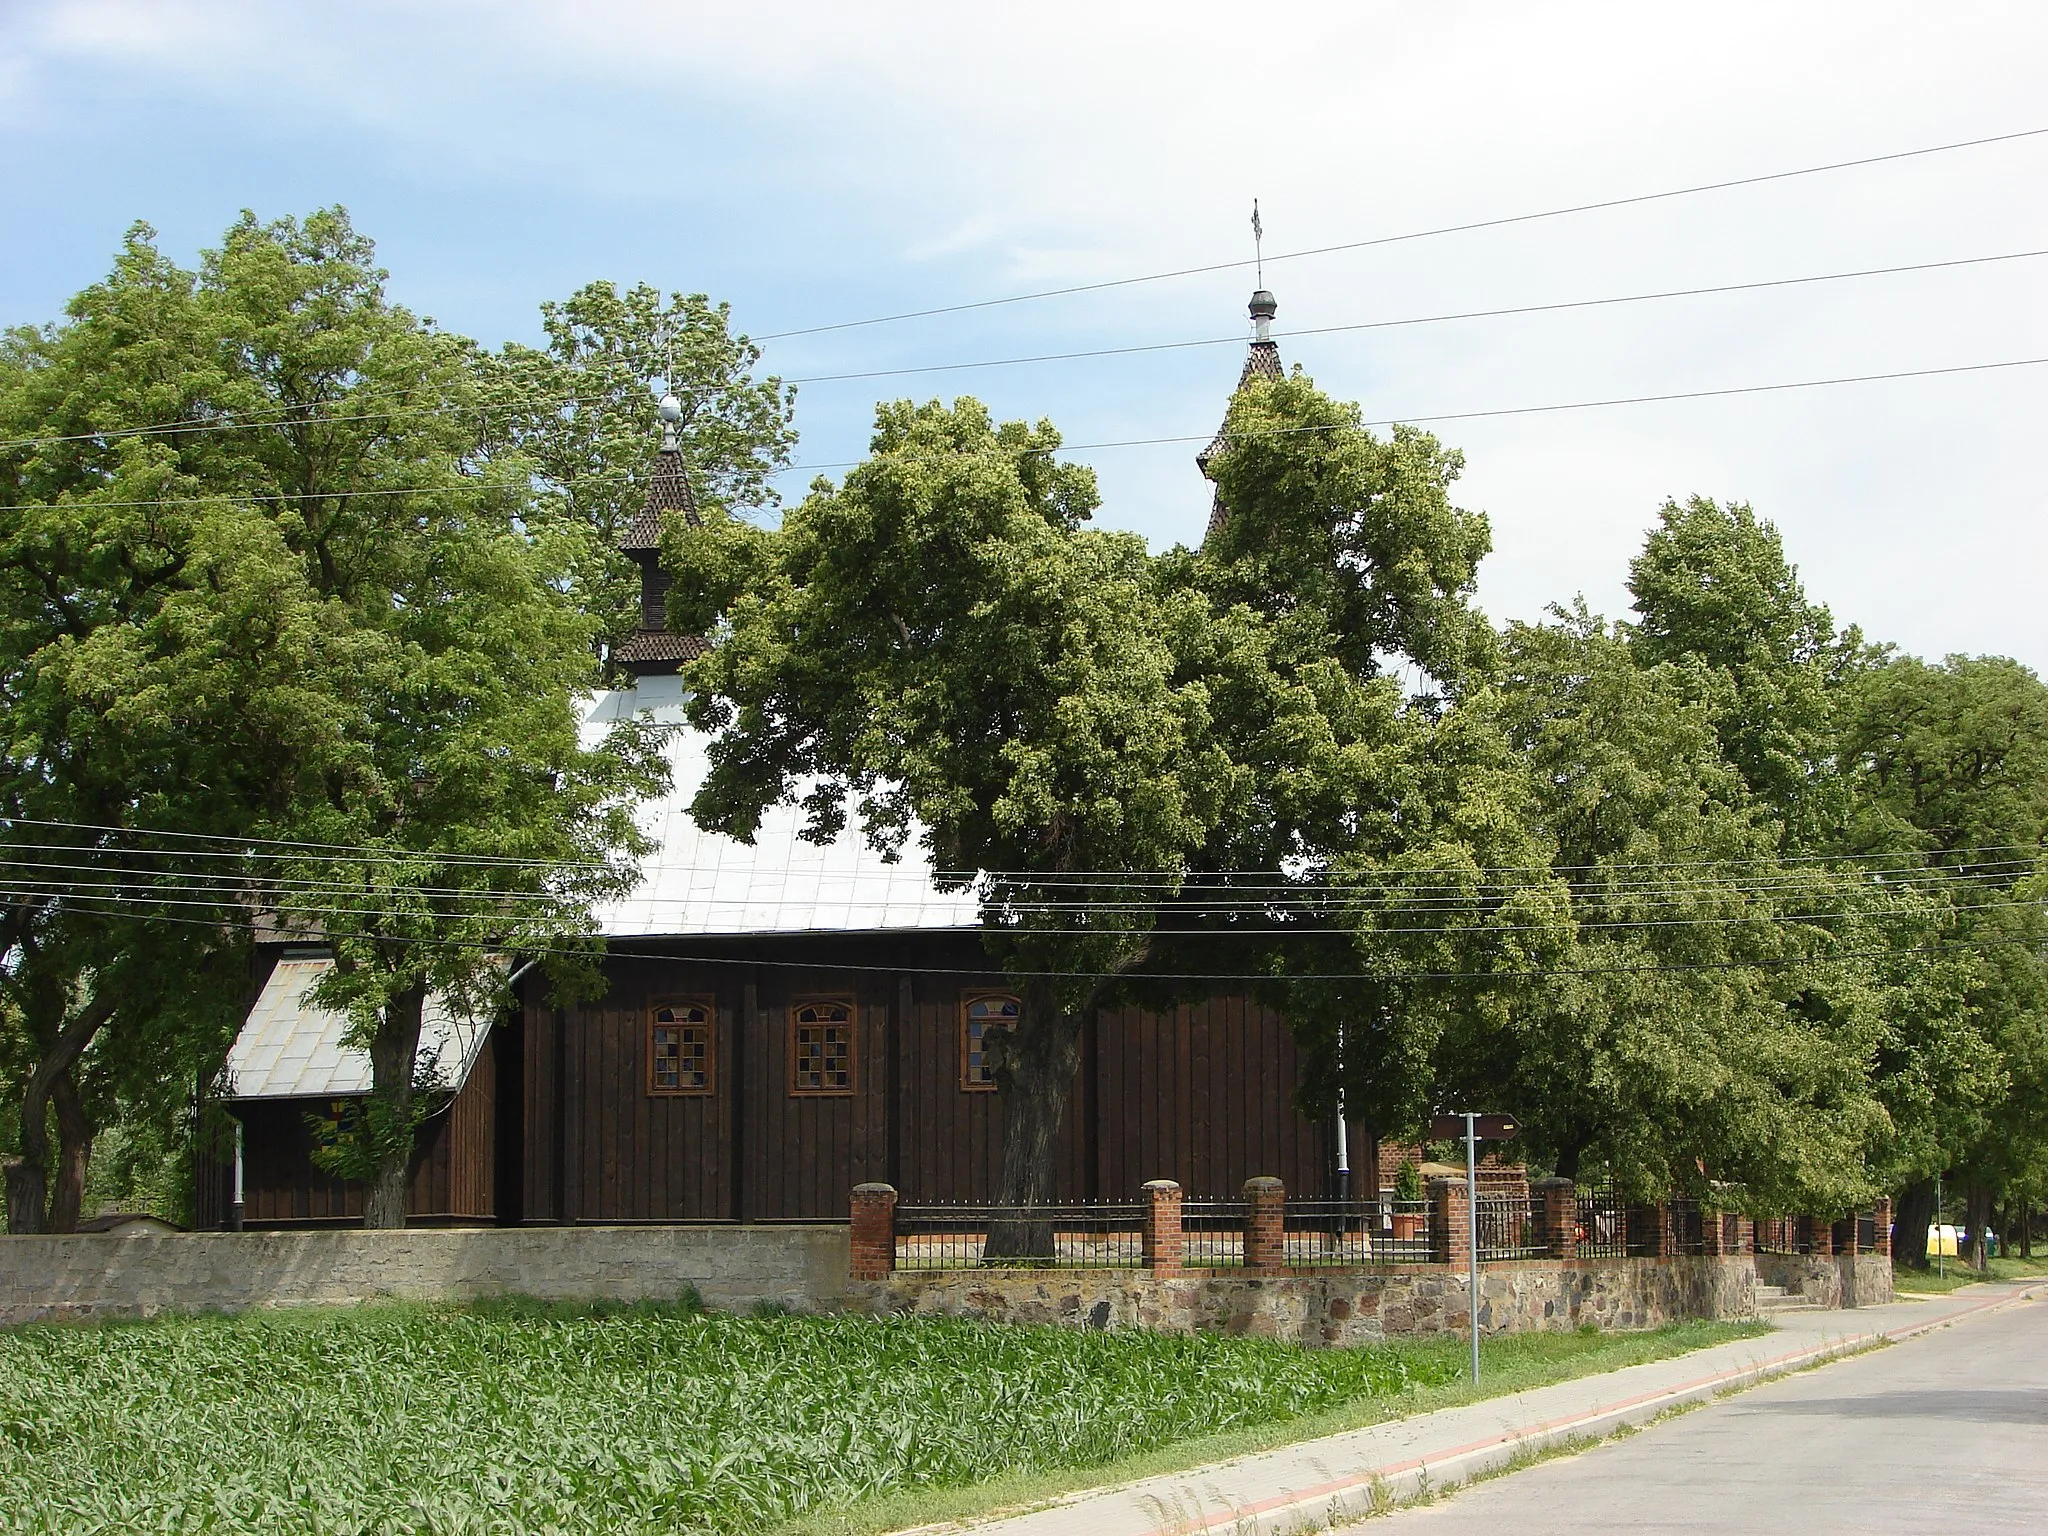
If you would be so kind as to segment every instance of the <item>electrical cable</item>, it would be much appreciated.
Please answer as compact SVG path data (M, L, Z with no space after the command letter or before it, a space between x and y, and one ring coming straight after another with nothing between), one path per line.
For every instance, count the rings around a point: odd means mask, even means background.
M1808 285L2025 260L2048 256L2048 249L2023 251L1658 291L1294 329L1276 333L1276 340L1483 319L1561 312ZM460 414L517 414L500 405L468 403L329 415L289 414L229 419L206 417L148 426L0 441L0 450L81 442L111 442L146 436L415 419ZM1245 344L1242 335L801 376L778 380L789 385L850 381L1110 357ZM456 485L417 488L422 493L519 488L514 484L466 481ZM604 404L611 396L575 397L563 403L578 406ZM306 499L335 493L284 493L255 499ZM775 472L788 473L799 469L840 467L835 465L794 465ZM412 494L409 490L374 489L354 494ZM310 402L291 410L309 413L325 402ZM102 505L159 505L163 502L135 501Z
M1381 984L1407 981L1484 980L1537 980L1569 976L1778 970L1804 966L1819 967L1854 959L1892 959L1951 950L1980 952L2036 944L2031 938L1940 941L1898 949L1881 949L1779 959L1667 964L1565 967L1519 971L1448 971L1392 970L1377 973L1181 972L1056 970L915 966L918 974L1143 982L1158 981L1273 983L1318 981ZM605 958L830 972L904 974L905 966L803 959L785 960L619 949L594 934L589 948L506 943L521 955L534 957ZM253 932L280 932L274 925L128 911L108 912L134 920ZM393 941L429 949L476 948L459 941L412 937ZM861 937L858 930L812 930L774 937ZM335 943L333 935L281 935L279 943ZM385 935L344 936L375 944ZM981 930L924 930L928 932L977 933ZM759 935L733 935L720 938L763 937Z
M2048 135L2048 127L2043 127L1804 167L1579 204L1509 216L1503 216L1282 253L1261 258L1269 264L1539 221L1780 181ZM981 300L767 333L751 340L766 342L1113 289L1255 266L1257 258L1220 262Z
M1461 321L1521 316L1627 305L1672 299L1745 292L2037 258L2048 255L2048 250L2031 250L2004 254L1803 276L1604 297L1303 328L1272 333L1273 341ZM1245 344L1243 335L946 363L917 365L787 378L787 384L816 384L1121 356Z
M1754 858L1683 860L1585 865L1489 865L1417 867L1402 874L1530 873L1542 875L1560 872L1774 867L1786 864L1837 864L1933 857L1952 858L1991 853L2039 854L2048 850L2048 841L1905 852L1883 851L1852 854L1769 855ZM361 855L400 862L473 863L520 867L609 869L610 865L575 865L557 861L426 851L367 849L363 845L309 842L143 828L19 816L0 816L0 827L23 826L69 829L129 837L152 837L229 844L236 850L284 849ZM1203 879L1230 879L1243 874L1274 882L1277 872L1263 869L1215 871L1111 870L937 872L937 878L981 878L1037 885L1083 881L1086 876L1128 885L1149 879L1158 883ZM0 853L10 846L50 847L62 851L84 851L75 844L0 845ZM2011 864L2025 861L2009 859L1992 862ZM871 871L878 877L898 872Z

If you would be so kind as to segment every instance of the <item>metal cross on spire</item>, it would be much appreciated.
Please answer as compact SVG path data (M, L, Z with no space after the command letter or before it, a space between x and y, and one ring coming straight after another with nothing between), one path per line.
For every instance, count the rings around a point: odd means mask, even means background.
M1251 226L1254 237L1255 249L1256 286L1263 290L1262 239L1262 225L1257 198L1255 198L1251 218Z

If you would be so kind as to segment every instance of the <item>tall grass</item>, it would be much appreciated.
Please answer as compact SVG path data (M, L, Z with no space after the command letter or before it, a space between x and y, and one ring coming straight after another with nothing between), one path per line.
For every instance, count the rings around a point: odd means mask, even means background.
M403 1307L90 1327L43 1326L0 1333L0 1531L528 1532L747 1532L880 1493L957 1486L1009 1471L1097 1466L1174 1440L1298 1416L1354 1399L1396 1397L1455 1378L1462 1358L1452 1347L1307 1351L1261 1340L1008 1328L943 1320L709 1316L685 1306L600 1311L505 1305L458 1309Z

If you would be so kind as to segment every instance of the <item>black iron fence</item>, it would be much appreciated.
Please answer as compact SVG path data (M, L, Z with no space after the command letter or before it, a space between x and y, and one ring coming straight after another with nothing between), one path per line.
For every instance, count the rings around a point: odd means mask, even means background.
M1181 1222L1184 1246L1182 1263L1188 1268L1235 1268L1244 1265L1244 1240L1250 1204L1244 1199L1184 1198L1181 1205Z
M999 1267L1077 1269L1140 1268L1145 1208L1135 1203L1023 1206L900 1204L895 1207L895 1266L898 1271Z
M1624 1257L1627 1252L1627 1206L1612 1187L1578 1191L1576 1199L1575 1251L1583 1257Z
M1428 1201L1366 1200L1289 1200L1286 1207L1283 1252L1287 1267L1387 1265L1430 1262L1435 1254L1431 1209Z
M1813 1224L1811 1218L1800 1216L1756 1218L1754 1225L1754 1248L1758 1253L1807 1254L1814 1251Z
M1525 1195L1482 1194L1472 1211L1480 1259L1491 1260L1543 1257L1547 1251L1538 1228L1531 1200ZM1456 1262L1460 1256L1452 1253L1451 1262Z

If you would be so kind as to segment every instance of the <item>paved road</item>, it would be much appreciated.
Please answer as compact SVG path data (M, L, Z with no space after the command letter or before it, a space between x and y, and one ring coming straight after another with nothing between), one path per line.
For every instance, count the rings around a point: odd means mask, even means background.
M1758 1387L1569 1459L1546 1462L1357 1529L1387 1536L1592 1536L1596 1533L1743 1533L1774 1530L1817 1536L1833 1533L2048 1532L2048 1299L2027 1302L1853 1359Z

